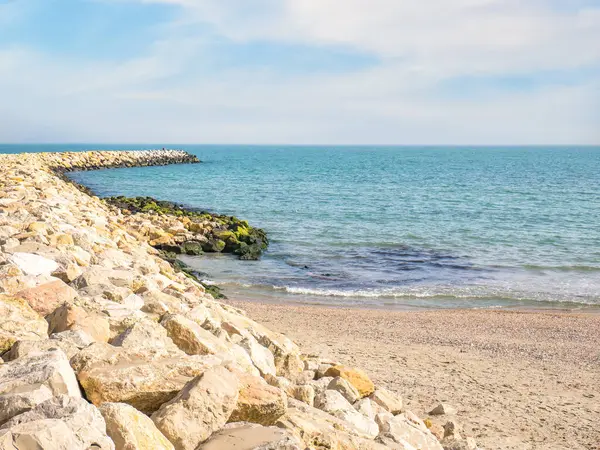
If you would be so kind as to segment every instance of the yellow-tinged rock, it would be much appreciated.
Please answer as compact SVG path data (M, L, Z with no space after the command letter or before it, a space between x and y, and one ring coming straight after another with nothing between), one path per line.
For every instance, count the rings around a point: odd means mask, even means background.
M27 228L28 231L33 232L38 232L46 230L46 224L43 222L32 222Z
M158 238L152 240L148 243L153 246L161 245L171 243L173 239L173 235L167 233L162 236Z
M287 397L284 391L268 384L262 378L239 372L235 372L240 382L240 389L236 407L228 421L231 422L249 422L264 425L273 425L280 417L284 415L287 409Z
M150 230L149 235L150 240L154 240L162 238L166 235L169 233L167 233L161 229L157 228L155 228Z
M32 309L24 299L14 297L0 294L0 354L10 349L15 342L19 340L37 340L47 338L48 325L44 319Z
M185 226L192 232L202 232L204 229L204 225L200 223L195 222L191 222Z
M366 373L365 373L359 369L351 368L341 365L337 365L329 368L325 373L325 377L340 377L344 379L357 389L361 396L361 397L365 397L371 394L375 391L375 386Z
M99 409L106 423L106 427L107 433L114 442L117 450L173 450L174 446L167 439L156 427L150 418L145 415L131 406L123 403L103 403Z
M57 234L59 235L54 235L51 240L52 241L57 245L74 245L74 242L72 236L68 234Z

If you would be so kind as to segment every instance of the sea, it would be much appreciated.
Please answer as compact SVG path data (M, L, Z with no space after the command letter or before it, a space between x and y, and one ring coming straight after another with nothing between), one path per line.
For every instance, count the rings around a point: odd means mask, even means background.
M74 180L91 188L98 196L150 196L222 214L238 216L267 231L271 246L260 261L241 261L230 255L218 254L182 258L208 282L219 285L229 297L259 301L395 309L473 308L598 310L600 306L600 147L478 147L335 146L171 145L160 143L139 145L58 144L46 145L0 145L0 153L30 151L73 151L99 149L181 148L198 156L203 164L102 170L69 174Z

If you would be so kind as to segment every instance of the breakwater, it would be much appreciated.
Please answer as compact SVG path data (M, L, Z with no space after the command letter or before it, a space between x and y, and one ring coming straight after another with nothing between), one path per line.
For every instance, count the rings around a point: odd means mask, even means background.
M30 448L109 449L118 448L186 449L234 448L235 442L255 442L247 448L316 449L410 449L475 448L473 440L462 436L451 412L442 408L443 425L430 419L423 420L405 408L400 395L375 385L364 371L313 355L304 355L293 341L246 317L243 311L215 300L201 285L161 257L156 245L154 213L131 222L137 213L107 203L78 189L59 174L75 170L155 165L198 161L191 155L170 151L53 153L0 155L0 392L0 449L21 450ZM171 239L190 230L177 225L162 231ZM170 226L169 218L161 226Z

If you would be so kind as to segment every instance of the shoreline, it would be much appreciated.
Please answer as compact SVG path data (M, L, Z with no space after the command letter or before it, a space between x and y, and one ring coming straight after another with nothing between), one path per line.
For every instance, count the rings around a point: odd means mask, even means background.
M408 407L420 416L440 421L426 414L438 401L445 401L458 408L458 415L468 434L474 436L482 448L514 450L531 449L595 449L600 437L596 424L600 422L600 389L597 384L600 374L600 316L596 314L555 312L468 310L392 311L301 305L266 304L237 298L224 301L243 310L251 317L288 336L300 345L303 351L312 352L367 368L375 380L388 388L393 387L404 397Z
M571 308L561 305L570 303L566 302L559 303L554 307L539 307L519 305L509 306L485 307L453 307L435 306L431 307L406 305L399 307L394 307L390 305L368 304L366 301L363 305L354 303L344 304L340 301L333 303L306 300L302 300L301 297L308 297L298 294L292 301L288 295L282 299L274 298L278 295L265 295L247 292L243 291L247 288L242 288L231 294L228 290L215 283L230 300L237 301L241 301L262 304L270 304L278 306L302 307L304 306L309 307L374 311L405 312L461 311L478 311L501 312L532 313L546 313L550 314L557 313L569 314L596 315L600 315L600 305L591 305L583 307Z

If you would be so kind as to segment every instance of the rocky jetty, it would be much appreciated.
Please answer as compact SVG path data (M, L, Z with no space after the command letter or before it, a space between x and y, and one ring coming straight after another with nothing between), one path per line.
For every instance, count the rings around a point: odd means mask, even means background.
M85 193L59 175L65 171L196 161L192 156L172 151L106 152L0 155L0 386L0 450L53 449L289 449L475 449L473 441L462 437L453 423L443 430L429 429L426 423L405 408L400 396L375 385L364 371L305 354L289 339L246 317L243 311L216 301L201 285L161 257L153 234L157 216L171 225L171 215L129 211L108 204ZM191 231L185 226L163 231L174 237Z
M146 240L153 247L164 251L167 257L173 258L178 254L199 255L204 252L215 253L223 252L238 255L243 260L257 260L268 245L268 238L263 230L250 226L247 221L241 220L233 216L225 216L207 212L189 209L171 202L157 200L150 197L142 197L128 198L123 196L104 198L107 203L119 209L124 216L123 221L129 230L134 230L139 238Z

